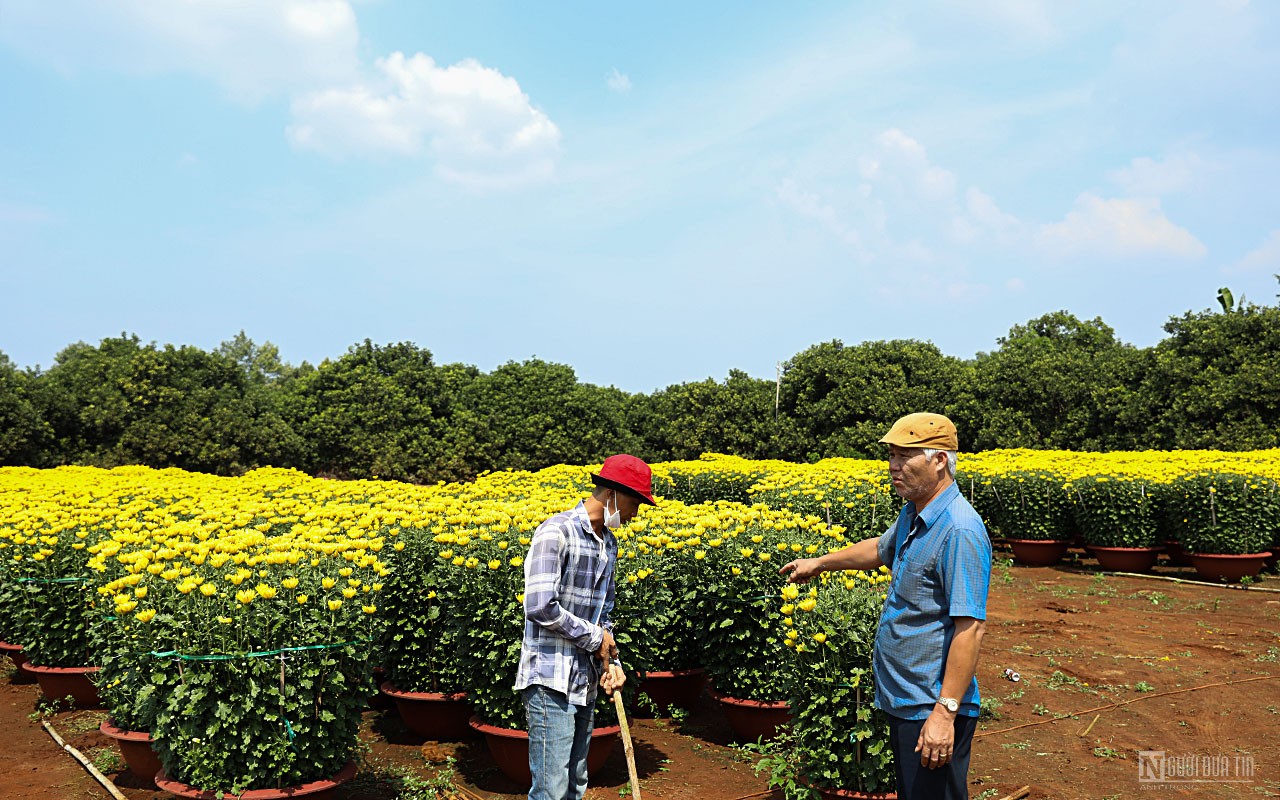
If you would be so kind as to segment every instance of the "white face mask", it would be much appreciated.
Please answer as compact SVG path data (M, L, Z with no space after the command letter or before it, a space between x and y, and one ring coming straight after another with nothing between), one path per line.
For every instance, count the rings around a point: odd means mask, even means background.
M603 524L610 530L617 530L622 525L621 515L617 505L616 496L616 492L613 493L614 511L609 511L607 500L604 507L604 517Z

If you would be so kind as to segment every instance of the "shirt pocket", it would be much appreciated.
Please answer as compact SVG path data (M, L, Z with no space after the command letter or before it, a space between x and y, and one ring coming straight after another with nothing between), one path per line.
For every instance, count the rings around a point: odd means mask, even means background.
M900 559L899 566L902 572L900 596L916 605L930 597L936 600L942 589L941 577L936 569L937 561L936 553L930 557L921 558L909 552L906 559Z

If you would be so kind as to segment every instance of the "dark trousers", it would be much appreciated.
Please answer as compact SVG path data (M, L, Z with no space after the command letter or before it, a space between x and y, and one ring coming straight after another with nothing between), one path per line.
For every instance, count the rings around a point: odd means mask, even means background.
M889 715L891 742L895 762L897 786L896 790L899 800L968 800L967 778L973 735L977 726L977 718L958 715L954 721L955 738L951 761L937 768L929 768L921 765L921 754L915 750L925 720L904 720Z

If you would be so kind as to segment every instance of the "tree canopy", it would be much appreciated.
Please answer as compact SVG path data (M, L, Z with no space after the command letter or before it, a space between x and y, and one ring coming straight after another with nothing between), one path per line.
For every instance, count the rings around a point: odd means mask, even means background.
M430 351L409 342L380 345L367 340L316 366L286 364L271 342L256 343L242 331L209 353L193 346L156 345L129 334L65 347L48 370L21 370L0 352L0 465L139 464L233 474L264 465L295 467L313 474L426 482L469 479L488 469L536 469L557 463L588 463L625 450L652 460L695 458L705 451L794 460L881 455L879 439L897 417L918 410L941 411L957 422L963 450L1016 447L1088 450L1280 447L1280 307L1253 304L1221 290L1218 311L1188 312L1167 321L1164 339L1148 349L1122 343L1103 319L1082 320L1062 310L1013 326L995 350L964 360L943 353L932 343L910 340L817 343L785 361L779 383L731 369L726 378L680 383L644 395L581 382L571 366L538 360L508 362L487 373L467 364L436 364Z

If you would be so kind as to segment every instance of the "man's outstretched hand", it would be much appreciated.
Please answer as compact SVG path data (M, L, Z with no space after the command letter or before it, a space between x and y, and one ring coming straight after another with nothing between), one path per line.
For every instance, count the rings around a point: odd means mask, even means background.
M805 558L794 560L784 565L778 570L781 575L789 575L789 581L793 583L805 583L822 572L819 559L815 558Z

